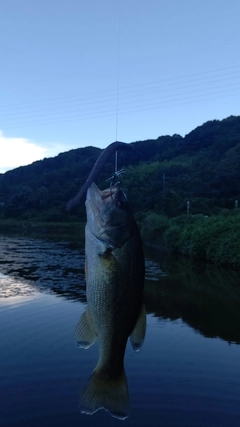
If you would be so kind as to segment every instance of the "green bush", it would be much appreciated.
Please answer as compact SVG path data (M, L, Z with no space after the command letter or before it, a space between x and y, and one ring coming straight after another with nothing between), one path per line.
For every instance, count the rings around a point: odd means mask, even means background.
M235 212L227 215L212 216L208 218L203 216L184 218L184 216L172 220L169 227L164 233L164 240L167 247L172 250L186 255L205 259L220 264L227 264L236 267L240 267L240 214Z

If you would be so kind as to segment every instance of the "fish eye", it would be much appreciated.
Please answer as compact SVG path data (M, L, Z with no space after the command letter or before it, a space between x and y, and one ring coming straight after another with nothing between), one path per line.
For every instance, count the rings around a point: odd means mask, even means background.
M124 209L126 207L126 203L127 204L125 199L118 199L116 202L116 206L120 209Z

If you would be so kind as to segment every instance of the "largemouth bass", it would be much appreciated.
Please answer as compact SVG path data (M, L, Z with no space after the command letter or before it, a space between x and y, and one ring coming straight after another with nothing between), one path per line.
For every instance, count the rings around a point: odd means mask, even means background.
M144 273L145 275L144 256L140 234L126 197L119 184L103 191L99 190L94 182L88 189L86 201L87 222L85 232L85 254L86 258L85 267L86 279L87 307L76 326L75 339L78 346L86 348L90 347L98 337L99 343L99 358L96 366L81 396L80 407L82 412L91 414L102 408L109 411L111 415L121 419L127 418L129 411L129 398L127 382L124 367L124 357L128 336L135 351L139 350L144 340L146 327L146 315L143 303Z

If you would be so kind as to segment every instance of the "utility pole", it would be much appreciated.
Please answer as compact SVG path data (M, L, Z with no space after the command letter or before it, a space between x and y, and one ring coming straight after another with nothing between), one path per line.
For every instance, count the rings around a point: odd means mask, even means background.
M162 212L164 216L164 210L165 194L165 172L163 172L162 177Z

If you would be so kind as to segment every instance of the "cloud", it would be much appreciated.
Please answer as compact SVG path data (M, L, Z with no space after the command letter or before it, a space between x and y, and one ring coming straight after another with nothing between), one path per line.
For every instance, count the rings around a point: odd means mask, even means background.
M30 164L35 161L40 160L51 155L57 155L59 152L60 146L56 146L51 150L35 143L27 139L18 137L17 138L7 137L0 131L0 173L3 173L9 170L22 166Z

